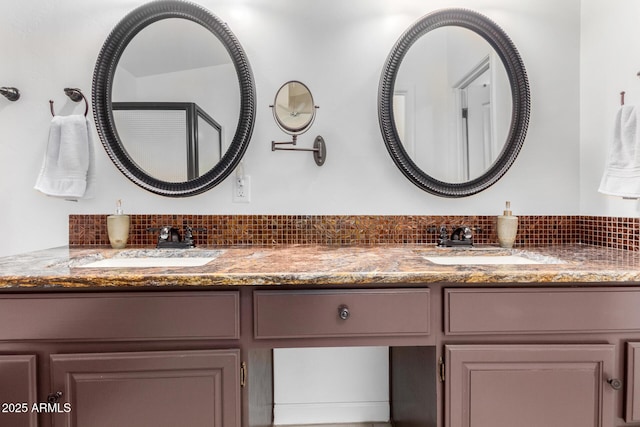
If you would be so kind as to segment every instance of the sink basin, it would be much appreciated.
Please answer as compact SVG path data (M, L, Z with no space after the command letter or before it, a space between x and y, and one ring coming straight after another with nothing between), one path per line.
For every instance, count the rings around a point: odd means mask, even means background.
M446 265L516 265L539 264L564 264L565 262L559 259L534 252L516 249L507 249L491 247L484 250L477 249L460 251L461 250L445 250L444 252L432 251L425 253L419 253L423 258L435 264Z
M198 257L180 258L164 258L158 257L156 258L107 258L79 266L85 268L126 268L170 267L189 267L202 266L216 258L202 258Z
M126 250L117 252L113 257L106 258L102 256L88 260L83 260L75 266L83 268L140 268L163 267L195 267L205 265L213 260L223 252L219 250L179 249L178 250L166 249L136 249L132 250Z
M509 265L532 264L545 264L545 262L517 255L466 255L461 256L425 256L424 258L433 263L443 265Z

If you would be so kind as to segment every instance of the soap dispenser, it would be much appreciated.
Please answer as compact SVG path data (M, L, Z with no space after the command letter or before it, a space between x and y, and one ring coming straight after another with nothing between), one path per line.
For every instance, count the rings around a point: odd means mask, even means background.
M497 218L497 234L500 247L507 248L512 248L516 237L518 226L518 217L512 215L509 201L507 201L503 215L499 215Z
M113 249L122 249L126 247L129 233L130 219L128 215L124 215L123 212L121 200L117 200L115 214L107 216L107 228L109 240Z

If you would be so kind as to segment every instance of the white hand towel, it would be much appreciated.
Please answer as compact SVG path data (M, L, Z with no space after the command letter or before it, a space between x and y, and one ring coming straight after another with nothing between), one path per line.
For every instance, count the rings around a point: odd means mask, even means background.
M55 116L51 123L48 142L43 163L34 188L49 196L59 197L71 200L77 200L81 198L89 198L93 196L94 169L94 149L88 120L83 115L71 115L69 116Z
M630 105L621 107L616 116L614 127L614 133L609 152L608 159L598 192L606 194L628 198L640 198L640 122L639 117L640 109Z

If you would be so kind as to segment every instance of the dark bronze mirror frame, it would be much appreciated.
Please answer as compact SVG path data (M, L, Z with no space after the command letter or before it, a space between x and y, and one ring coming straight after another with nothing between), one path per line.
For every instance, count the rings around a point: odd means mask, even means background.
M484 190L499 180L513 163L520 150L525 139L529 121L530 109L530 96L529 85L525 68L519 53L509 37L498 25L483 15L466 9L444 9L429 14L421 18L405 31L396 43L387 58L381 76L378 94L378 111L379 123L385 144L395 164L410 181L423 190L436 195L453 198L470 196ZM482 37L494 48L504 65L510 83L513 105L511 122L505 146L497 159L485 173L475 179L461 183L448 183L435 179L416 166L404 148L397 132L393 109L393 97L396 78L403 59L410 48L420 37L433 30L444 26L457 26L469 29Z
M255 85L250 65L239 42L224 22L202 7L189 2L177 0L157 0L138 7L124 17L115 27L107 38L99 54L94 71L92 91L94 116L99 136L106 151L113 162L124 175L140 187L157 194L170 197L182 197L195 195L210 189L224 180L235 168L242 158L250 141L255 121ZM240 91L240 108L238 124L232 141L222 158L212 169L195 179L183 182L175 183L158 180L148 174L132 161L123 146L116 130L112 110L111 94L116 67L124 50L135 35L153 22L169 18L181 18L193 21L207 29L219 39L230 55L237 74Z

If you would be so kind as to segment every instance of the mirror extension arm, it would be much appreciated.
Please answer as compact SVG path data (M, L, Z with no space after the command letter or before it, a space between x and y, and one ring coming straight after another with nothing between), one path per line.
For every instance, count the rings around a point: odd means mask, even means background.
M315 162L318 166L322 166L324 164L326 157L326 145L322 136L317 136L314 141L313 148L307 148L281 147L281 145L296 145L297 141L297 135L292 135L292 141L280 142L272 141L272 145L271 147L272 151L282 150L283 151L312 151Z

